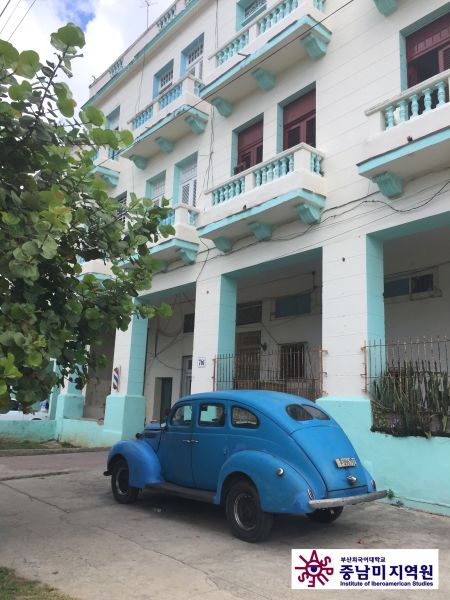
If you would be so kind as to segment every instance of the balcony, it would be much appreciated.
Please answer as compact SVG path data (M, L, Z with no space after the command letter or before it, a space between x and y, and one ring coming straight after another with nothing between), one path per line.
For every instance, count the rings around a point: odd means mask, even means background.
M131 146L121 153L122 157L129 158L139 169L145 169L151 157L161 152L168 153L172 152L176 142L189 133L200 134L204 131L210 114L210 105L198 98L203 83L190 75L186 75L161 94L151 103L133 117L130 122L136 138Z
M150 251L153 256L162 262L162 266L161 271L165 272L172 261L181 260L186 265L195 263L199 245L199 239L196 230L197 209L184 204L179 204L173 207L173 212L161 223L174 226L175 234L159 241L153 245Z
M307 56L315 61L325 55L332 33L320 23L324 16L325 0L306 0L302 2L295 0L276 1L268 3L269 7L257 16L236 35L209 57L210 62L209 77L200 96L214 105L222 116L228 117L233 110L234 103L259 88L266 92L276 86L276 76Z
M402 195L407 182L435 171L448 168L450 164L450 136L449 69L370 109L366 113L369 118L370 136L363 151L363 159L358 165L359 174L371 180L377 184L382 194L389 198L396 198Z
M221 185L207 192L206 211L198 215L197 224L198 235L212 240L218 249L224 252L230 251L237 240L252 234L259 240L267 240L271 238L273 229L277 226L299 217L305 224L315 224L320 218L320 214L326 199L325 180L322 169L323 153L305 144L301 144L232 177Z
M104 147L98 149L97 155L94 161L94 165L93 172L96 177L105 181L109 188L116 188L120 174L119 161L119 152Z

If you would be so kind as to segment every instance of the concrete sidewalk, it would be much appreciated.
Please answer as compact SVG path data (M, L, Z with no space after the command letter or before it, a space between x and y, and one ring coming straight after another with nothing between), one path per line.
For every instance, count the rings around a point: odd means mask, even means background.
M20 575L41 580L80 600L237 600L283 600L309 597L306 592L290 590L290 548L440 548L440 590L431 592L431 598L446 600L450 594L450 518L379 504L346 508L342 517L333 524L319 526L302 517L278 517L272 535L266 542L256 545L247 544L232 537L221 509L214 506L145 493L136 504L128 506L119 505L111 498L109 478L101 476L105 465L100 453L44 457L56 461L49 465L46 476L0 482L0 565L15 568ZM326 592L326 600L360 600L361 592L356 589ZM1 460L2 467L20 473L22 469L37 473L39 463L32 464L23 460L14 466ZM402 600L428 600L430 592L421 590L398 593ZM374 590L366 597L376 600L392 600L392 590ZM70 468L72 473L50 476L50 468ZM78 456L82 463L64 462Z

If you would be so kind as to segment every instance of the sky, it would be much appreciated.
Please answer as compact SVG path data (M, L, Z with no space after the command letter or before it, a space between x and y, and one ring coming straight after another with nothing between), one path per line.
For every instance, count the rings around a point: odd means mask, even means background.
M88 99L88 87L94 78L101 75L137 37L146 30L147 8L148 3L148 19L150 24L174 2L171 0L105 0L0 0L0 35L0 39L9 40L18 50L32 49L38 52L42 60L52 60L53 50L49 42L50 34L70 21L80 26L84 31L86 39L86 45L83 50L83 57L73 61L74 77L68 82L79 107Z

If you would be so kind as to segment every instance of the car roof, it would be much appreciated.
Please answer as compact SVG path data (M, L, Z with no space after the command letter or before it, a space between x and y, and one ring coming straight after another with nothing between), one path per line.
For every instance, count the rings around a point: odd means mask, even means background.
M187 401L199 402L206 401L224 401L226 400L238 402L263 414L275 421L291 432L299 428L302 424L297 422L290 417L285 410L280 410L291 404L304 404L316 407L315 403L297 395L280 392L265 390L229 390L195 394L181 398L176 402ZM321 408L319 409L330 417L330 423L334 420Z

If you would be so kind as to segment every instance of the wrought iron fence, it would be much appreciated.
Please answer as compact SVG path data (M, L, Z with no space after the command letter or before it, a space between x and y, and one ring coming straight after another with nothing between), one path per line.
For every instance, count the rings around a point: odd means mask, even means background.
M279 391L295 394L314 401L322 394L322 351L318 349L310 349L302 344L285 345L275 351L269 352L251 351L217 356L214 360L214 390L244 389L257 389Z
M449 375L450 339L437 337L405 341L380 341L372 342L365 347L365 372L366 390L371 396L373 423L372 430L403 436L411 435L440 436L450 436L450 398Z

